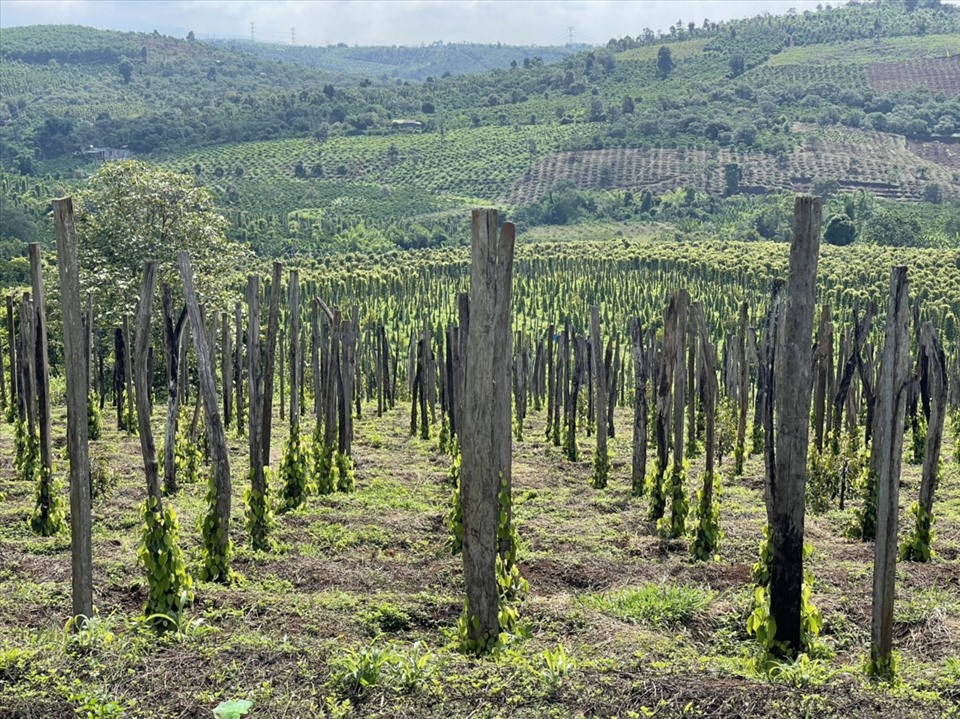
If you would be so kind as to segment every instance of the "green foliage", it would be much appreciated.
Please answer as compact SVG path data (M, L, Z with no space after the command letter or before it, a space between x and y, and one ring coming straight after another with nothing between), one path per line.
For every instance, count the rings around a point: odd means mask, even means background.
M88 437L91 442L100 439L102 433L103 423L102 414L99 407L99 403L94 393L90 392L87 399Z
M279 476L279 480L283 486L281 512L293 510L303 505L306 500L308 489L309 456L306 450L302 445L299 423L295 423L291 426L288 438L284 444ZM331 467L336 465L332 462Z
M719 511L720 481L720 473L714 473L712 500L708 505L706 494L702 488L698 493L698 502L693 514L696 526L690 548L693 558L698 561L707 561L715 554L724 535L720 525ZM705 485L708 478L705 471L703 480Z
M872 541L876 538L878 499L878 476L868 463L865 463L861 472L859 483L864 498L863 505L856 510L853 522L848 531L848 536L866 541Z
M197 186L193 177L151 167L142 162L127 161L105 164L90 177L86 189L74 198L82 286L97 289L97 307L103 322L118 322L123 314L133 312L140 272L145 259L158 260L159 282L179 283L176 258L181 249L189 252L201 300L215 305L224 285L236 271L237 263L246 256L242 248L225 240L225 220L215 209L213 195L205 188Z
M770 548L770 529L765 525L760 545L759 560L753 567L753 578L756 585L750 614L747 621L746 628L748 634L756 637L763 653L761 657L762 662L767 663L774 657L781 658L790 656L789 648L775 639L777 630L775 618L770 614L770 565L772 558ZM801 589L801 620L800 637L801 651L810 651L823 627L822 615L812 602L812 591L814 583L812 572L805 571ZM813 553L813 545L805 544L803 548L803 558L805 562Z
M845 214L831 216L824 233L824 241L831 245L840 246L844 246L852 244L856 238L856 226L852 220Z
M563 432L563 443L562 450L564 455L569 461L574 462L579 461L579 451L576 434L569 431L569 425L563 422L562 434ZM556 427L554 431L556 437L560 430Z
M250 712L253 706L252 702L248 700L229 700L220 703L213 711L215 719L239 719L244 715Z
M918 412L916 418L911 424L911 448L909 461L913 464L922 464L925 454L926 444L927 424L925 416L922 412Z
M689 512L689 505L685 488L688 468L688 463L684 460L680 465L675 464L672 468L664 489L664 497L670 499L671 510L669 520L665 516L660 518L657 523L658 530L662 536L673 539L681 537L685 534L687 516Z
M567 677L576 667L576 661L567 654L563 644L559 643L555 650L545 649L542 654L543 660L543 668L540 673L544 682L551 690L555 691L559 689Z
M680 626L689 622L708 608L714 599L713 593L698 587L682 584L659 584L649 583L636 588L625 589L615 593L584 595L579 600L586 606L627 621L645 623L660 627Z
M146 570L149 589L149 595L144 610L148 622L158 631L168 631L176 628L185 605L193 601L192 581L186 571L179 543L179 532L176 512L168 505L160 512L156 497L150 497L142 504L141 513L144 522L141 533L141 540L138 550L138 559Z
M270 551L273 547L273 542L270 536L275 527L275 521L270 490L270 467L263 467L265 491L261 492L254 489L252 485L247 487L244 494L246 529L250 535L252 548L256 551ZM252 483L253 472L251 469L250 478Z
M50 471L41 465L35 466L32 470L36 476L36 488L35 493L36 505L29 519L29 526L34 533L46 537L53 536L64 528L65 524L66 511L61 497L62 486L61 482L55 479ZM29 472L31 468L27 466Z
M893 652L888 658L876 658L868 657L865 663L864 670L868 677L889 683L896 683L900 674L900 661L897 653Z
M335 458L335 463L337 470L337 490L341 492L349 493L354 491L356 485L353 461L350 456L337 451Z
M448 473L448 477L453 486L447 512L445 518L446 525L450 533L447 542L452 554L456 555L461 553L463 541L463 512L460 493L460 484L462 456L459 452L454 456Z
M119 483L119 478L118 473L109 469L108 464L102 457L96 457L91 462L91 473L90 477L91 485L91 500L96 501L101 501L105 500Z
M904 561L923 562L929 562L935 555L932 546L935 536L932 526L935 519L932 514L925 511L918 501L911 504L910 513L915 520L912 532L900 547L899 558Z
M606 488L609 476L610 468L610 462L608 452L603 452L595 451L593 461L593 473L591 479L591 486L596 489L602 489ZM605 431L601 427L599 431Z
M206 496L207 510L200 523L200 529L202 537L201 557L203 565L200 574L200 580L223 583L230 583L236 578L229 565L232 552L232 541L229 537L228 526L221 523L217 510L217 500L218 492L213 471L210 471Z
M659 459L654 462L654 466L652 471L647 478L647 492L650 497L650 506L648 514L648 518L652 521L658 521L664 517L666 502L666 496L664 486L664 470Z
M333 459L334 450L324 442L322 424L318 422L313 432L312 467L313 484L319 495L328 495L336 491L339 480L338 473L339 471Z
M866 455L859 447L860 437L858 433L848 433L841 430L828 434L824 439L825 446L823 452L818 452L813 444L810 445L808 457L808 475L806 497L807 504L814 513L826 512L850 478L860 477L867 459ZM847 492L852 494L853 487L847 486ZM843 439L841 446L840 439L841 435Z
M724 458L733 450L735 461L735 476L743 476L743 450L737 446L737 417L738 409L735 403L729 398L723 396L718 404L716 415L716 460L722 464Z

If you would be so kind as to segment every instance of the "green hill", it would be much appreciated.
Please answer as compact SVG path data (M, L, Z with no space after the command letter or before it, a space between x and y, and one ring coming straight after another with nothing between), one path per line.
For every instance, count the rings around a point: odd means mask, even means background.
M256 235L284 239L307 218L323 217L323 238L359 221L384 230L447 218L449 210L480 202L511 206L528 225L580 217L668 219L690 230L725 221L725 208L752 196L748 226L767 238L779 233L759 218L765 195L810 189L839 197L859 191L890 202L937 206L921 219L927 236L957 238L955 199L960 193L960 7L886 0L798 14L672 27L668 33L610 40L606 47L583 50L552 64L522 48L453 45L424 48L285 48L300 58L280 62L226 46L150 35L61 26L4 29L0 38L2 165L6 172L47 178L47 184L79 182L97 166L81 154L89 146L129 149L137 158L193 174L213 188L232 219L235 236L265 246ZM431 64L479 47L485 59L524 55L516 65L468 75L433 73L423 82L390 77L383 69L396 62L410 73L425 73ZM379 67L370 79L353 75L359 62ZM8 206L30 205L25 189L13 191ZM661 198L686 187L686 205ZM326 70L298 64L325 56Z
M244 40L209 40L211 44L222 46L263 58L335 72L383 79L422 80L432 77L438 78L447 75L468 75L518 65L537 58L547 64L556 62L589 46L514 46L498 44L450 43L435 43L418 47L390 46L349 46L342 44L319 47L261 43Z

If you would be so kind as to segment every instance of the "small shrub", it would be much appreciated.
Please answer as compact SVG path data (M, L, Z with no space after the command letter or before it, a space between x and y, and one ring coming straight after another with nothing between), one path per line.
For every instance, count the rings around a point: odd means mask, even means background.
M650 584L634 589L627 589L613 594L587 595L580 600L587 606L627 621L651 624L659 627L680 625L689 621L707 609L713 599L713 592L686 585Z

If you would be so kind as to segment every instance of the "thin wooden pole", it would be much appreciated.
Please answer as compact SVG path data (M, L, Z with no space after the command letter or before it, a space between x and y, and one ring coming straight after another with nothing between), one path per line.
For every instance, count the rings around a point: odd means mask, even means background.
M261 412L263 465L269 465L270 461L273 401L277 336L279 323L279 312L281 295L282 263L274 261L271 282L271 295L268 319L265 354L265 364L263 380L263 406Z
M42 277L41 252L39 243L30 243L29 251L33 304L33 311L35 315L36 365L35 364L36 378L35 385L37 400L41 462L45 472L52 477L52 449L48 346L47 325L45 303L45 295Z
M91 500L87 408L89 362L85 358L84 334L81 322L79 277L72 203L71 197L53 200L64 336L64 355L67 391L67 444L70 468L72 612L74 616L93 617L93 577L91 531Z

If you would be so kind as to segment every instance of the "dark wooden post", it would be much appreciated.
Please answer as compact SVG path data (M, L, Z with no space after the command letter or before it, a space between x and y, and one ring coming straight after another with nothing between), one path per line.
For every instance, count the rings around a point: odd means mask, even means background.
M185 297L192 330L193 339L198 361L198 372L213 465L214 488L216 492L215 507L218 526L218 542L222 548L221 555L225 557L228 553L226 549L229 545L229 527L231 500L231 481L229 461L223 422L219 412L213 368L210 352L195 290L188 251L180 251L178 258L180 274L184 284Z
M263 438L262 434L263 428L262 414L265 410L262 395L263 378L261 368L260 343L260 289L259 276L249 274L247 286L246 299L248 305L247 356L248 371L247 375L249 408L248 419L248 431L250 474L252 495L250 499L253 518L251 530L253 544L255 549L266 549L268 543L263 540L268 527L267 514L269 512L264 467Z
M35 387L37 399L37 416L39 427L40 451L42 466L48 477L52 477L52 448L49 376L48 342L45 297L42 278L40 243L30 243L29 248L33 304L35 318L36 363L35 368L36 374Z
M132 349L131 338L129 328L129 316L125 314L123 318L122 325L124 360L124 375L126 412L124 421L126 426L127 433L132 433L133 429L134 413L134 397L133 378Z
M12 405L19 405L20 402L17 383L17 354L15 344L14 319L14 299L12 295L6 296L6 322L8 341L9 373L10 401Z
M153 261L148 261L144 264L139 305L136 320L136 348L134 354L133 377L136 387L136 410L140 442L145 471L148 496L157 500L156 511L162 513L161 490L155 444L150 423L151 417L149 397L150 381L147 359L150 343L150 325L155 287L157 263Z
M818 333L817 350L815 357L816 374L814 392L814 424L815 440L818 453L822 453L825 427L826 399L828 379L832 374L833 340L830 304L823 304L821 311L820 329Z
M81 320L79 278L72 201L70 197L53 200L56 232L59 280L64 333L64 356L67 390L67 437L70 468L71 538L72 570L72 615L89 618L93 617L90 470L88 447L87 403L89 390L88 362L85 357L85 345Z
M273 400L277 335L279 324L279 313L281 293L282 263L274 261L271 282L271 295L268 319L265 354L265 363L263 382L262 436L263 465L270 465L270 460Z
M299 274L298 270L291 270L289 274L289 291L290 329L289 342L290 396L289 419L291 432L298 430L300 415L299 369L300 340L300 297Z
M164 442L164 493L175 494L178 490L177 476L175 462L175 448L181 398L179 393L180 379L181 338L186 319L186 308L183 308L175 322L173 316L171 287L165 283L162 288L162 304L164 327L164 341L168 395Z
M632 495L638 497L643 495L646 472L647 411L647 364L644 359L643 336L643 329L639 319L635 317L630 320L629 326L634 370L635 393L634 398L634 415L632 457Z
M742 476L744 468L744 461L746 454L746 425L749 402L749 370L746 344L749 318L749 307L747 302L743 301L740 308L739 327L737 342L738 401L739 405L735 454L735 476ZM701 342L707 342L708 338L704 335Z
M244 357L243 348L244 341L243 332L243 316L241 302L236 301L234 311L234 333L235 337L234 360L234 378L236 423L238 434L242 436L245 429L244 424L244 407L243 374Z
M812 385L811 350L822 211L820 198L800 195L796 200L783 319L775 340L774 376L771 388L775 410L775 453L772 473L768 478L770 525L770 612L776 623L776 639L785 643L791 651L801 651L801 593L803 577L803 544L805 513L805 488L809 439Z
M467 339L467 357L463 422L461 487L464 525L463 555L467 600L467 625L469 639L481 647L496 639L500 630L498 615L499 594L496 570L497 553L504 554L503 542L498 543L498 534L505 537L509 546L510 507L501 507L499 496L502 482L508 495L511 489L512 436L511 431L510 371L512 352L511 302L515 230L512 224L506 223L498 239L498 218L496 210L473 210L473 227L470 295L470 321ZM503 509L507 527L499 527L498 517Z
M907 267L899 266L892 269L889 302L886 323L886 334L878 393L880 408L873 451L877 454L878 511L873 590L871 645L871 664L876 672L883 675L891 673L891 661L897 547L899 487L908 384L910 380L909 353L910 338L909 327Z
M221 354L220 358L223 401L223 422L225 430L230 426L233 415L232 362L232 354L229 315L225 310L221 315Z
M596 456L594 462L593 486L597 488L605 488L607 481L607 471L609 463L607 446L608 378L603 355L603 347L600 334L600 322L599 309L595 304L591 309L590 329L595 394L596 420Z

